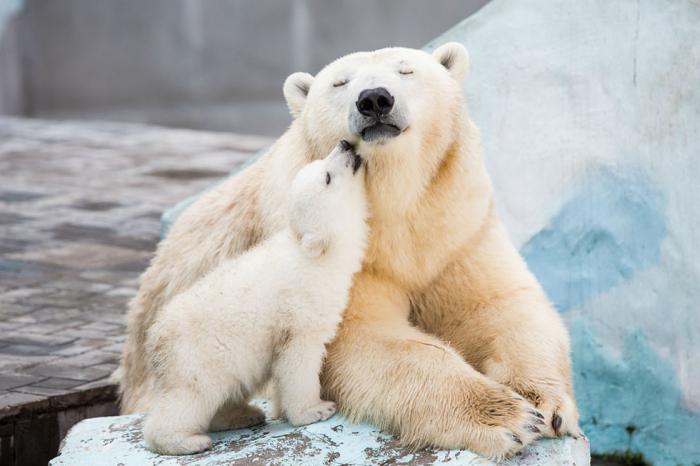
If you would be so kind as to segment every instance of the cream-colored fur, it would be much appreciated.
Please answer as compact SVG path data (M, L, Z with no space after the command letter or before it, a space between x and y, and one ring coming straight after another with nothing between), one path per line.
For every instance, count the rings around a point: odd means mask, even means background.
M156 323L149 329L146 344L155 384L155 396L144 426L144 438L151 449L163 454L188 454L201 451L212 446L206 431L240 427L264 421L264 413L248 403L250 397L272 377L276 391L277 404L292 425L303 425L330 417L337 410L334 402L321 400L319 376L326 345L333 337L346 307L353 274L360 270L367 238L367 209L363 173L349 145L340 146L325 159L312 162L297 174L292 185L290 199L290 226L241 255L224 261L191 287L165 305ZM227 412L214 416L224 404Z
M238 254L283 227L282 209L292 175L307 161L323 157L341 139L351 139L367 162L367 183L371 231L363 270L356 276L344 321L329 351L322 378L323 390L350 419L370 421L400 435L408 444L470 449L494 458L506 457L537 437L580 433L571 383L568 334L560 318L509 239L495 211L491 184L482 160L478 131L465 112L462 85L468 69L468 54L462 45L450 42L431 54L412 49L394 48L348 55L330 64L315 76L296 72L285 81L285 97L295 118L290 128L260 161L200 199L177 221L168 237L162 241L129 312L129 339L120 370L123 412L148 411L153 405L153 376L148 368L145 335L167 302L220 262ZM387 88L394 98L399 136L366 142L357 131L356 99L362 90L379 87ZM539 423L534 406L544 414L545 424Z

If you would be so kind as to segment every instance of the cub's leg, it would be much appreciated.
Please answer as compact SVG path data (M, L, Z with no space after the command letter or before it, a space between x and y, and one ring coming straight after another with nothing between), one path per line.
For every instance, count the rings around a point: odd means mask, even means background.
M265 414L260 408L254 405L242 402L235 398L230 398L219 408L210 424L209 430L215 432L243 428L258 425L265 422Z
M325 344L329 339L329 332L306 332L302 331L291 336L279 353L273 364L272 372L276 391L276 403L292 425L298 426L324 420L332 416L336 411L336 404L331 401L325 401L320 398L320 387L319 376L325 351Z
M478 372L463 360L457 352L440 340L418 330L408 323L409 300L400 289L387 281L362 273L356 276L349 307L339 333L330 347L322 379L325 391L338 402L340 410L354 421L365 420L399 434L404 442L417 446L428 445L444 448L467 448L488 457L499 459L510 455L532 441L542 423L541 416L530 403L509 388L490 379Z
M161 454L178 455L197 453L205 450L211 447L211 439L206 433L217 410L226 399L227 393L222 387L208 387L205 391L192 386L167 389L162 389L156 398L151 410L147 416L144 426L144 437L149 448Z
M548 301L539 284L509 240L502 226L494 222L484 233L465 249L424 294L414 297L414 320L423 328L447 341L480 371L492 379L510 387L535 405L546 417L546 425L540 429L545 436L569 435L576 436L581 435L571 379L568 333L559 315Z

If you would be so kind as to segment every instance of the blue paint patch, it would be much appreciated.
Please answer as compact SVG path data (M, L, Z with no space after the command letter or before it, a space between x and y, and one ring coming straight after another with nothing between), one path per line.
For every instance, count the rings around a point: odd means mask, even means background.
M642 453L654 466L667 466L700 464L700 441L689 441L700 438L700 416L692 413L685 407L679 380L670 362L663 359L651 348L643 334L637 330L629 330L625 337L622 354L619 358L611 356L610 351L596 337L583 319L577 319L570 324L577 401L581 412L581 425L591 442L591 452L630 451Z
M636 271L659 261L660 253L660 244L666 233L663 197L645 177L633 172L613 172L607 168L598 170L595 174L587 179L584 187L564 205L548 226L530 239L523 247L521 251L530 268L542 284L551 300L561 312L576 308L593 296L608 290L630 279Z
M19 273L28 265L20 261L9 260L0 260L0 272L4 272Z

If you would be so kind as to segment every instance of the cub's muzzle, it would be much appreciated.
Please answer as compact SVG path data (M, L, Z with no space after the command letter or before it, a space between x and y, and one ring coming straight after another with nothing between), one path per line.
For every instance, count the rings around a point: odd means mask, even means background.
M345 140L341 140L339 144L339 148L345 155L347 157L345 167L352 167L353 175L358 171L362 164L362 159L360 155L355 152L355 148L349 141Z

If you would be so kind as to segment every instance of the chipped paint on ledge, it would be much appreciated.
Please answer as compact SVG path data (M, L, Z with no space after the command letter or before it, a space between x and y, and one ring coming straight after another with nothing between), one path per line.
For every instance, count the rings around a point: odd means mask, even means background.
M352 424L338 414L326 421L297 428L278 420L272 420L262 426L212 434L213 448L207 452L186 456L160 456L145 449L141 428L143 417L139 415L121 416L87 419L73 427L62 444L60 455L50 462L51 466L76 466L80 465L101 466L118 464L139 465L157 464L162 466L193 464L210 466L244 464L306 465L385 464L435 465L440 464L478 466L497 466L493 462L467 451L426 449L415 451L402 447L396 438L366 424ZM501 465L506 466L589 466L590 460L589 445L587 439L540 440ZM256 401L266 412L269 417L270 409L265 401Z

